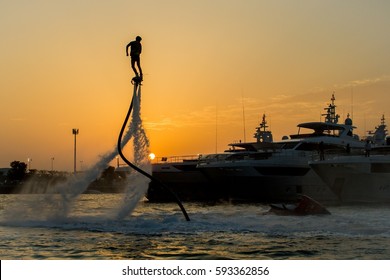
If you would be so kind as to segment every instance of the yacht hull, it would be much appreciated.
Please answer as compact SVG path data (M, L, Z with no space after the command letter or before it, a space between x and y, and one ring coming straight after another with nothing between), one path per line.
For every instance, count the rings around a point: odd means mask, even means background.
M221 198L225 200L235 201L258 202L291 201L296 201L300 186L299 178L292 178L288 176L281 176L275 175L265 176L261 176L255 168L246 168L240 167L234 168L209 167L201 169L205 176L211 181L214 186L223 186L223 191L221 194Z
M319 162L313 162L310 164L313 169L329 187L341 202L354 203L390 203L390 156L373 156L369 157L359 156L351 157L341 157L330 160Z
M153 177L163 184L174 193L182 201L217 201L220 195L218 189L212 186L209 181L196 167L196 162L183 162L181 163L172 163L156 164L152 165L152 173ZM151 181L145 197L151 202L170 202L174 201L174 197L158 183Z
M268 158L256 160L252 159L247 160L227 161L209 161L198 164L198 167L213 184L218 185L224 185L228 192L228 196L235 199L250 200L254 200L262 202L279 201L292 201L296 200L298 195L307 195L320 202L335 202L337 198L319 176L312 171L308 163L313 156L311 152L307 153L303 152L285 152L281 153L275 153Z

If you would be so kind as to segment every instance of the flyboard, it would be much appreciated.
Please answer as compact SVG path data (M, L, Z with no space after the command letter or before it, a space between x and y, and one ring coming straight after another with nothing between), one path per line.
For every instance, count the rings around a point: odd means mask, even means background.
M148 173L129 161L123 153L122 148L122 140L124 131L129 120L129 118L133 109L134 100L140 92L140 88L142 80L142 77L137 76L132 78L131 82L134 86L133 97L132 95L131 103L126 116L118 137L117 149L119 154L123 161L136 171L148 178L166 191L169 192L174 199L177 203L181 210L186 220L191 221L185 209L177 195L173 192L165 185L160 181Z
M141 83L143 79L141 77L137 76L135 77L133 77L131 81L131 83L135 85L136 86L141 85Z

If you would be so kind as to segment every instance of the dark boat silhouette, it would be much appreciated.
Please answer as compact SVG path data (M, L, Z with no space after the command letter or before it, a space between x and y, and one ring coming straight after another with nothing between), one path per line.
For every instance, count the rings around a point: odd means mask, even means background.
M297 216L312 215L327 215L331 214L325 207L313 199L305 195L301 195L299 201L295 204L283 204L285 203L277 204L271 204L270 207L269 213L273 213L279 215L293 215Z

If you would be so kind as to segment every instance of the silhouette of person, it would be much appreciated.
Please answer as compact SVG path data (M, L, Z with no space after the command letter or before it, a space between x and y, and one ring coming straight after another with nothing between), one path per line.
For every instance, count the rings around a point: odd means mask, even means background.
M142 70L140 64L140 55L142 51L142 47L141 42L142 38L139 36L137 36L135 41L131 41L126 47L126 55L129 56L129 48L131 48L130 53L131 63L131 67L135 73L136 77L140 77L140 78L142 82L143 77ZM137 64L138 69L140 73L140 76L138 73L137 69L135 68L135 64Z
M369 157L370 156L371 148L371 144L370 140L367 140L365 146L365 157Z
M351 149L349 142L346 146L346 153L349 154L350 154L351 150Z

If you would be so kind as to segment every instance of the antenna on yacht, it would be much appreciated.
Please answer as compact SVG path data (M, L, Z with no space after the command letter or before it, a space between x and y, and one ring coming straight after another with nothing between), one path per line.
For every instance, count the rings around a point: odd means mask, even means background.
M243 117L243 126L244 138L244 142L246 142L246 130L245 115L244 100L243 95L241 95L242 99L242 103Z
M268 129L267 123L265 117L266 119L266 115L264 113L262 117L262 122L260 124L260 129L265 132L266 130L267 127Z
M353 97L354 91L353 93L353 88L351 85L351 118L353 121Z
M134 85L134 89L132 98L131 103L126 116L118 137L117 149L119 154L123 161L136 171L148 178L154 182L168 192L172 196L179 206L186 220L191 221L184 207L179 199L174 192L173 192L159 180L154 177L150 174L146 172L129 161L125 156L122 151L122 140L123 134L127 124L133 108L134 98L140 98L141 78L137 76L132 79L132 84Z
M216 121L215 128L215 153L217 153L218 147L218 105L216 102L216 110L215 123Z

